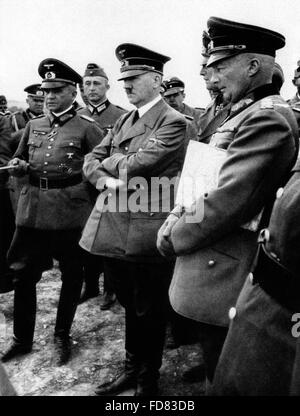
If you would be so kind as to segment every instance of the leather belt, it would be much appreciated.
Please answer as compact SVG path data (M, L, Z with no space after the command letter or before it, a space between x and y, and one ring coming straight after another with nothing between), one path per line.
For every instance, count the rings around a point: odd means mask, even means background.
M45 191L49 189L53 189L57 188L58 189L65 188L71 186L73 186L82 182L82 174L78 174L72 176L68 178L60 179L49 179L45 177L37 177L31 176L29 177L29 181L30 185L35 186Z
M269 257L263 244L261 244L257 261L256 267L253 273L253 283L258 283L261 288L270 296L276 300L280 305L294 312L300 312L300 284L299 279L288 270L270 257Z

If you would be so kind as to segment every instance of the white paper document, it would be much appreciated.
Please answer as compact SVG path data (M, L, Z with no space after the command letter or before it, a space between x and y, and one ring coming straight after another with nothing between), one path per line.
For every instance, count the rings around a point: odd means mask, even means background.
M194 201L210 191L217 188L220 169L226 158L226 150L202 143L191 140L188 145L184 163L177 191L176 200L176 204L180 205L186 208L190 208Z

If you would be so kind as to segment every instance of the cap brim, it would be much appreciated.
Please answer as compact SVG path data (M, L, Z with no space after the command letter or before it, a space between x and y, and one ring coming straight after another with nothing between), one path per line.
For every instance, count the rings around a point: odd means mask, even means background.
M223 60L228 59L232 57L240 54L242 52L225 51L223 52L214 53L210 55L206 64L207 67L209 67L218 62Z
M53 81L45 80L47 81L43 81L41 87L43 89L48 89L59 88L64 87L71 84L71 83L66 82L62 81ZM73 86L73 83L72 84Z
M120 81L129 78L144 74L145 73L151 71L145 70L128 70L121 73L121 77L117 80Z
M184 88L180 87L173 87L175 88L168 89L164 94L164 96L167 96L175 94L179 92L185 91L184 90Z

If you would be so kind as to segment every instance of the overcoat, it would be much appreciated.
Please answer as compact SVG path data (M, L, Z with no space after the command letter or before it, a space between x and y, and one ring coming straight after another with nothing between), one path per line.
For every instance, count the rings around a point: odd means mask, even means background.
M228 335L216 372L213 389L213 393L219 395L283 395L294 394L299 382L299 374L295 374L299 363L295 361L296 343L300 333L299 319L300 303L299 293L300 287L299 277L300 261L299 253L300 247L300 160L298 159L290 179L285 187L277 190L275 202L268 227L262 231L259 240L262 245L253 273L249 275L238 299L236 310L232 315L232 319ZM294 362L295 364L294 379L291 386Z
M91 209L91 201L88 181L82 181L82 167L85 154L89 153L102 139L102 132L92 119L78 115L73 109L56 120L51 114L34 119L28 122L17 150L14 156L22 159L28 162L29 183L25 184L22 188L18 204L16 219L17 226L27 227L48 230L61 230L83 227ZM55 181L59 182L69 180L71 186L48 188L47 182Z
M256 247L258 223L262 209L271 199L294 164L298 145L297 124L291 109L279 95L271 95L272 87L264 86L257 89L231 108L231 114L213 135L210 143L227 149L226 159L220 170L218 185L216 189L204 195L204 216L201 222L187 222L185 213L173 227L171 238L175 251L178 256L170 289L170 302L175 311L189 318L212 325L229 326L228 310L235 304L252 263Z
M106 197L117 202L112 204L110 209L104 209L104 205L99 203L106 191L101 193L85 227L80 243L82 247L91 253L131 261L157 261L162 262L166 261L159 253L156 247L156 234L174 203L174 188L168 186L170 180L176 180L183 163L184 145L186 130L186 118L164 102L160 100L137 121L132 126L133 112L123 115L104 139L93 151L85 157L84 173L90 182L95 186L99 178L122 178L122 172L126 174L126 182L131 189L130 182L137 181L141 204L135 209L129 204L133 195L130 189L125 195L126 207L122 210L119 205L121 194L109 192ZM156 179L162 179L166 183L161 187L157 186Z

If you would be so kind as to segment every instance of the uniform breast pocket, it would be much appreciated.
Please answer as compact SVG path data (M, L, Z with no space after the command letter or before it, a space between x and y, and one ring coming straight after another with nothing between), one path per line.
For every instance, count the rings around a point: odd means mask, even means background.
M69 163L75 161L82 160L83 156L81 150L82 146L81 141L80 139L66 139L56 144L58 145L56 149L58 152L57 156L65 162Z
M29 160L31 160L34 156L35 152L36 154L37 149L41 147L42 145L43 139L39 137L29 138L28 144Z

